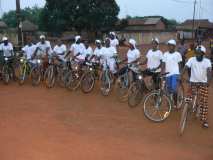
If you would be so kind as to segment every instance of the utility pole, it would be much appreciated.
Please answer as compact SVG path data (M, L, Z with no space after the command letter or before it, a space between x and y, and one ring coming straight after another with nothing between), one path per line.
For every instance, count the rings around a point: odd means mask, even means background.
M195 0L194 0L194 4L193 17L192 31L192 38L194 41L195 35L194 29L195 27L195 17L196 9L196 5L197 1Z
M21 27L22 29L21 22L21 17L20 10L21 12L20 5L20 0L16 0L16 14L17 22L18 36L18 49L20 49L22 44L22 34Z

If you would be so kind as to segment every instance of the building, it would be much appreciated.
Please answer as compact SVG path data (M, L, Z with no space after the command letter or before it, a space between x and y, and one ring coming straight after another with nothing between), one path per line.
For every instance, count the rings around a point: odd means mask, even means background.
M213 37L213 23L212 23L207 19L201 19L197 20L198 19L194 20L187 20L181 24L176 27L178 34L178 38L181 39L191 39L193 36L198 39L206 39L212 37ZM192 35L193 31L193 22L194 24L194 35Z
M162 18L163 17L148 17L146 18L136 18L128 19L127 22L127 26L118 32L118 36L120 39L127 38L125 39L134 38L137 42L139 44L146 44L150 43L153 37L157 37L159 38L161 43L163 43L167 41L172 38L176 38L176 31L174 30L168 30L166 25Z

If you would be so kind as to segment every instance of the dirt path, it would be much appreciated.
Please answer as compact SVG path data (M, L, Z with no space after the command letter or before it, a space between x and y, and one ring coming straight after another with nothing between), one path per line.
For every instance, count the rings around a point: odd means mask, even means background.
M1 98L0 109L0 115L1 119L0 124L0 160L65 160L69 159L78 160L146 160L162 159L167 160L213 160L213 99L210 104L210 128L207 130L203 130L198 122L190 122L184 137L181 138L177 136L177 127L180 114L175 112L171 116L166 122L160 124L156 124L149 121L143 116L142 106L131 110L127 105L117 102L115 96L106 97L102 97L97 90L89 95L85 95L78 91L73 93L63 89L57 88L49 90L43 87L34 88L27 84L21 87L16 84L12 84L9 86L0 85L0 92ZM211 88L211 100L213 97L213 88Z

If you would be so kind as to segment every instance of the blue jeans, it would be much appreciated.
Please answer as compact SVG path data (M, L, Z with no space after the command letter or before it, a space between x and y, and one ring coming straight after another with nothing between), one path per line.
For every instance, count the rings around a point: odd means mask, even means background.
M166 77L166 82L167 90L170 94L174 94L177 93L178 83L179 79L179 75L172 75L168 77Z

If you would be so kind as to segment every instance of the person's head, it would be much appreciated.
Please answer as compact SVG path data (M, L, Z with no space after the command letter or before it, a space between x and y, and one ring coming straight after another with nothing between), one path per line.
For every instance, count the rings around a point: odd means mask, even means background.
M206 48L203 46L201 45L197 47L196 50L196 58L198 62L200 62L204 59L203 58L206 53Z
M153 50L157 50L159 45L159 39L157 38L153 38L152 41L152 48Z
M136 48L136 41L134 39L130 39L129 42L129 47L132 51L133 50Z
M169 40L167 44L168 44L168 49L170 53L174 53L175 51L176 45L176 41L174 39L170 39L172 40Z
M76 44L80 44L81 42L81 36L79 35L78 34L75 38L75 42Z
M89 41L87 40L86 39L84 43L86 48L87 50L89 47Z
M40 38L41 43L44 44L46 39L45 35L41 35Z
M112 40L116 38L116 36L115 32L110 32L109 37L111 38L109 39L113 39Z
M97 40L95 41L96 47L100 49L101 47L101 41L99 40Z
M7 37L3 37L2 40L5 46L6 45L8 44L8 38Z
M62 45L62 40L60 39L57 40L57 45L60 46Z
M27 45L31 46L32 44L32 38L28 37L26 41L27 43Z
M105 45L108 49L110 46L110 40L111 39L107 38L105 40Z

